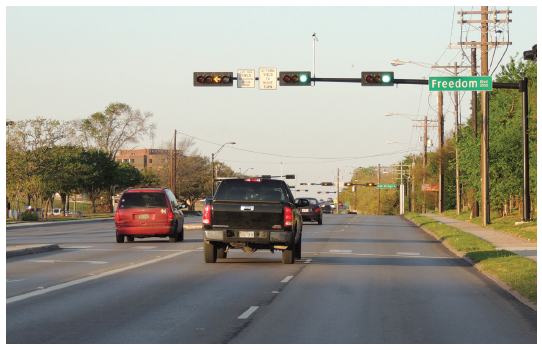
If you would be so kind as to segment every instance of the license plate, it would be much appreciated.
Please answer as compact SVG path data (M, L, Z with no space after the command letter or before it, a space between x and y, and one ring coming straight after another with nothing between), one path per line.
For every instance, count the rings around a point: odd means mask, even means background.
M248 238L253 238L254 236L254 231L240 231L239 233L239 237Z
M149 214L139 214L139 218L140 220L145 219L149 219Z
M309 209L302 209L302 212L309 212Z

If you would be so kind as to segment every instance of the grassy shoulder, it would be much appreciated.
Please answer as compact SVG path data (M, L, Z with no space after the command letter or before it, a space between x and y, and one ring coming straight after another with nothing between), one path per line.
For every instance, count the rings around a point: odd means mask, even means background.
M522 215L519 213L502 217L496 213L492 212L490 216L490 222L486 227L518 237L528 240L532 242L537 242L537 217L536 213L533 213L533 221L517 225L514 223L522 221ZM456 210L448 210L439 214L455 219L482 226L482 221L481 217L474 218L470 219L470 211L461 213L460 215L457 215Z
M438 221L415 213L408 213L404 216L410 218L414 222L432 232L440 239L446 242L455 249L459 251L465 252L470 259L481 266L481 270L492 274L509 285L515 290L525 297L535 303L537 302L537 264L533 261L504 250L497 251L493 245L485 241L458 229L442 224Z

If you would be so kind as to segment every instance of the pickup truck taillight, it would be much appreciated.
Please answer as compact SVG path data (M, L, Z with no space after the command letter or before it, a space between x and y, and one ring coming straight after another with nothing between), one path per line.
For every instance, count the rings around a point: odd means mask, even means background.
M203 212L202 221L203 224L206 225L210 225L211 223L211 205L205 205Z
M320 212L321 210L319 207L314 209L316 213L317 212Z
M292 209L289 207L285 207L284 212L284 227L290 227L292 226L293 216Z

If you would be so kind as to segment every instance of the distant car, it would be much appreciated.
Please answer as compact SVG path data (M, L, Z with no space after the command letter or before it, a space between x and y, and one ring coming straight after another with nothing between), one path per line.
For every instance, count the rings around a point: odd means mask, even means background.
M322 213L332 214L333 210L332 209L329 205L325 204L322 206L321 207Z
M52 215L59 216L57 215L61 215L61 208L54 208L52 211Z
M134 238L161 237L169 237L169 242L184 241L184 218L181 208L170 189L163 187L131 187L123 192L119 200L117 209L115 213L116 237L117 243L123 243L125 238L130 242L134 241Z
M322 211L319 205L317 200L314 198L296 198L295 201L296 206L299 210L302 217L303 221L316 221L320 226L322 223Z

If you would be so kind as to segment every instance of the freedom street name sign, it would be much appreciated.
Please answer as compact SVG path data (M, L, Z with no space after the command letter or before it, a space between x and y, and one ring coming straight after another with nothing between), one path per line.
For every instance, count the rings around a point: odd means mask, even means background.
M429 86L429 91L492 91L492 76L462 77L453 77L430 77L428 82Z

